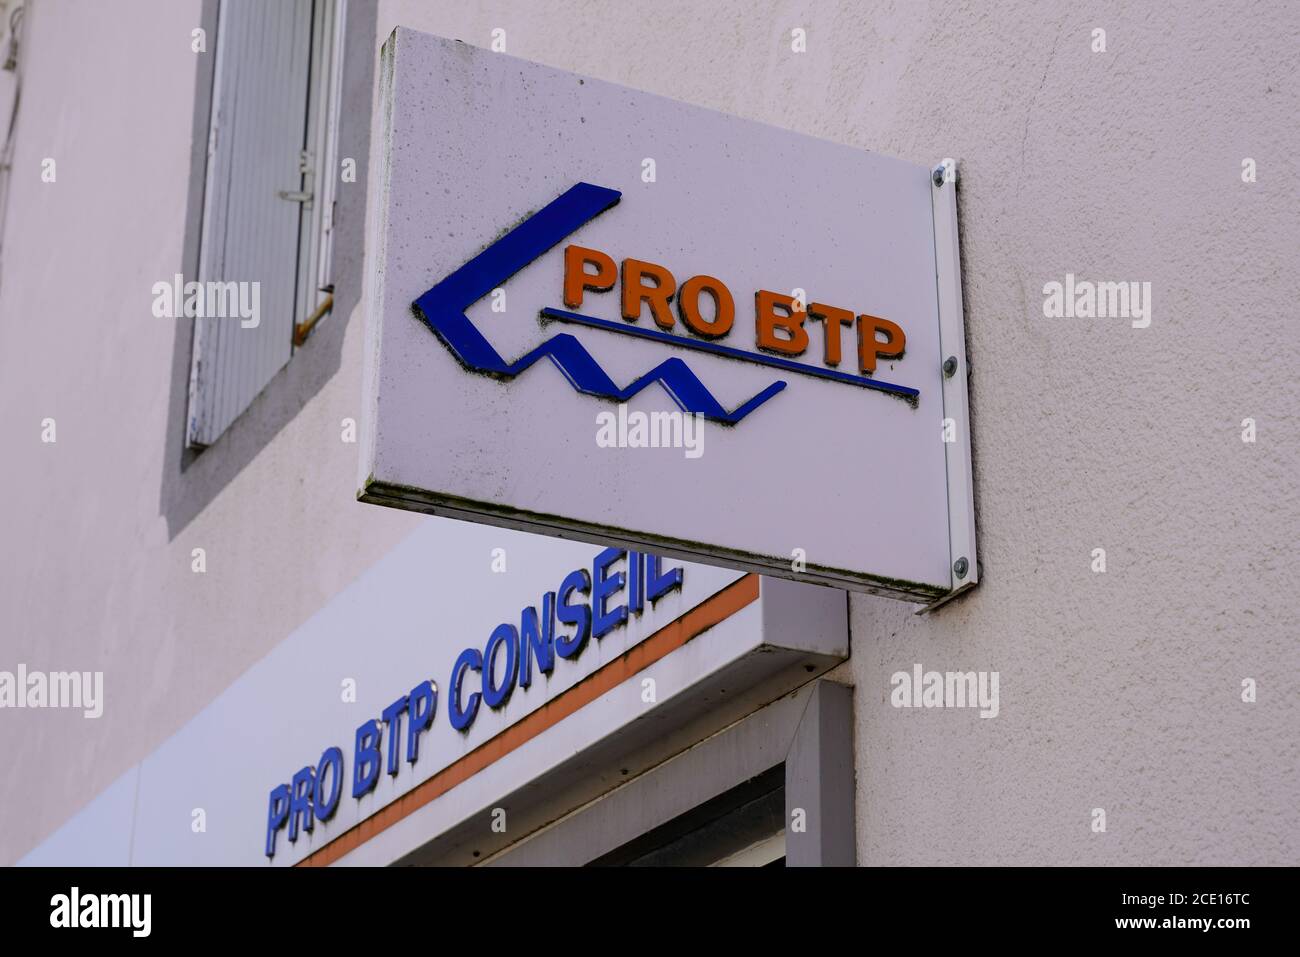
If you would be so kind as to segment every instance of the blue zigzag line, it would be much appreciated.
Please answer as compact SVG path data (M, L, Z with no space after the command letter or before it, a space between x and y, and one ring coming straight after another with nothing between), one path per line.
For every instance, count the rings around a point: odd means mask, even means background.
M627 401L652 383L659 382L682 410L733 425L787 386L785 381L776 381L731 412L727 411L681 357L670 357L623 389L619 388L577 338L567 333L557 334L512 363L507 363L463 314L444 312L421 316L462 363L472 370L513 379L543 357L549 358L577 392L622 402Z
M567 333L558 334L509 364L470 321L463 310L587 222L619 201L618 191L580 182L418 298L412 308L467 369L512 379L546 356L577 391L623 403L652 383L659 382L683 411L733 425L786 387L784 380L775 382L729 413L681 358L670 357L623 389L619 388L577 338Z

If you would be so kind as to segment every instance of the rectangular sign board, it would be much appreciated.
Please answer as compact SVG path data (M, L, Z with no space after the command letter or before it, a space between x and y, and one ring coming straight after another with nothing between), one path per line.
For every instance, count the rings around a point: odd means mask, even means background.
M972 585L977 578L954 180L950 163L933 170L401 28L384 45L381 140L376 174L360 499L563 537L607 543L929 603Z
M432 841L462 864L473 864L603 794L848 659L847 604L841 592L708 566L458 522L420 523L409 536L325 604L169 738L20 862L36 866L245 866L340 862L388 865ZM197 805L205 808L206 831L193 841L175 839ZM509 808L508 832L484 826L497 807Z

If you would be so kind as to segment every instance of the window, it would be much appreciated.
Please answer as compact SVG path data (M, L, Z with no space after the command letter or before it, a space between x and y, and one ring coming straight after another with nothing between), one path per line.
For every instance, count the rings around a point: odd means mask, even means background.
M195 324L186 433L189 446L200 449L213 443L287 363L312 326L332 305L330 260L334 189L338 169L336 151L344 0L221 0L218 12L197 278L200 294L194 306Z

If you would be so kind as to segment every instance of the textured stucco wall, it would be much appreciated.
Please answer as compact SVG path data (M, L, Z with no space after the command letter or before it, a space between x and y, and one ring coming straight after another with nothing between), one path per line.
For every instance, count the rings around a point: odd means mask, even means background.
M1297 575L1292 540L1299 528L1296 353L1299 7L1282 4L851 3L380 3L378 41L398 23L488 46L493 28L505 28L509 53L914 161L958 158L983 580L978 590L928 618L883 599L853 599L853 659L838 676L856 685L859 858L864 863L1295 863L1300 846L1297 800ZM173 542L157 507L174 328L148 315L148 285L179 268L194 74L188 38L199 4L142 5L129 25L110 8L37 1L15 167L0 281L0 483L7 543L0 578L6 649L32 667L105 669L107 683L137 689L97 721L10 712L0 724L0 804L26 831L0 830L0 862L15 858L156 745L418 520L351 503L356 448L338 443L338 423L359 401L359 316L349 321L342 370ZM1001 715L984 721L971 711L900 711L889 706L889 675L920 661L926 668L999 670ZM1042 285L1070 272L1084 279L1151 282L1155 317L1145 330L1121 320L1044 319ZM60 158L58 186L38 183L39 158ZM190 575L189 549L208 547L208 575ZM39 421L58 417L59 445L39 444ZM1258 680L1258 703L1240 702L1241 678ZM808 53L790 52L791 28L807 29ZM1258 161L1258 183L1241 182L1242 158ZM1091 833L1092 808L1106 808L1107 833ZM1244 417L1258 421L1258 442L1240 441ZM1095 547L1107 549L1107 573L1089 570ZM1106 29L1107 52L1091 52L1093 28Z

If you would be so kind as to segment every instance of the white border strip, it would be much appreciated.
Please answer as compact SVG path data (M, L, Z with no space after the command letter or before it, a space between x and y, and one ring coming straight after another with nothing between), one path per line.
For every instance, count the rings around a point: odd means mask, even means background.
M967 360L956 198L957 186L957 167L950 159L933 168L931 182L939 318L940 362L945 364L950 357L956 360L956 369L943 380L943 417L954 421L956 442L945 443L949 517L951 593L926 608L930 611L978 583L979 575L974 508L969 406L969 368ZM958 574L954 567L964 558L966 563L964 574Z

